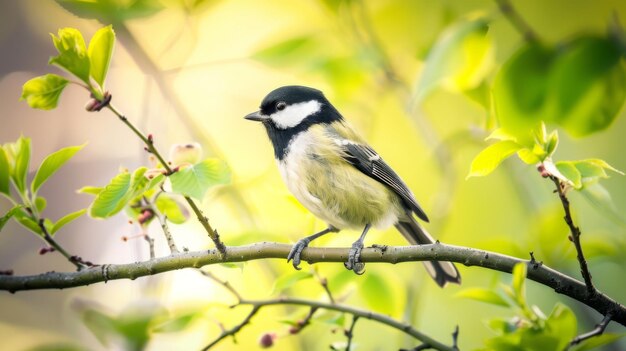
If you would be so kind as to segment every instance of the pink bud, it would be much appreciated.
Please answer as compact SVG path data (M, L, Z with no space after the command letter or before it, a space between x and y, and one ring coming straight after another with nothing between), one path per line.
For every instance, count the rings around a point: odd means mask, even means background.
M272 347L277 336L275 333L271 332L267 333L262 334L258 342L260 347L263 348L268 348Z

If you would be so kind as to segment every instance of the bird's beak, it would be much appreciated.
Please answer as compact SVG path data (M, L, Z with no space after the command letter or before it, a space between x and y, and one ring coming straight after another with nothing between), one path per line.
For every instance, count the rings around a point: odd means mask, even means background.
M258 121L262 122L268 120L269 118L269 116L267 116L261 113L261 111L256 111L245 116L244 118L248 120L254 121Z

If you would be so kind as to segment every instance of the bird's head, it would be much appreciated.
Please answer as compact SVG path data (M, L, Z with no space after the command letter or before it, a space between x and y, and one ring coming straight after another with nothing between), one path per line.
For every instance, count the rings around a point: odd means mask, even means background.
M284 131L305 130L310 126L319 123L329 123L342 118L336 110L319 90L303 86L285 86L276 89L269 93L263 100L260 106L260 110L247 115L245 118L249 120L258 121L262 122L268 129L272 129L276 132Z

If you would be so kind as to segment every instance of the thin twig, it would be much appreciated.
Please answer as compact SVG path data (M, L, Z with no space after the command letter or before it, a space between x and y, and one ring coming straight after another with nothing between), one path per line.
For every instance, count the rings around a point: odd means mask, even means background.
M523 36L527 42L535 42L539 40L538 36L532 28L517 11L512 4L510 0L495 0L498 6L500 11Z
M172 169L162 156L156 147L155 147L152 139L147 137L141 132L122 114L111 104L107 104L106 107L110 110L125 124L133 131L133 133L143 141L148 151L155 156L166 171L168 175L173 173ZM187 196L184 197L209 236L213 241L219 252L223 254L225 253L225 245L222 243L216 230L212 228L206 216L204 216L202 212L191 198Z
M77 256L69 254L66 250L55 241L49 233L44 223L44 219L42 218L38 220L38 224L43 234L43 239L52 247L57 251L63 255L69 262L76 266L77 270L80 271L88 267L87 265L76 259Z
M603 334L606 328L612 319L613 316L612 313L607 313L604 317L602 321L596 325L594 329L586 333L577 336L571 340L566 349L566 351L572 347L586 340Z
M292 249L292 245L264 242L241 246L227 247L227 255L222 255L216 249L181 253L142 262L106 265L106 275L101 267L94 267L77 272L52 272L27 276L0 276L0 290L14 292L23 290L56 289L83 286L108 280L131 279L184 268L199 268L207 265L223 263L242 262L272 258L284 260ZM587 292L586 285L582 282L545 265L531 265L528 260L509 256L494 252L464 247L436 243L434 244L397 247L389 246L385 251L375 248L364 248L361 253L361 261L365 263L383 262L396 264L403 262L429 261L433 260L454 262L470 266L478 266L488 269L509 273L518 262L528 264L528 278L553 289L557 293L568 296L594 309L601 314L613 313L613 320L626 326L626 307L598 290L592 297ZM347 260L349 248L328 248L308 247L302 253L302 259L310 263L327 262L343 263Z
M551 175L550 178L554 183L565 213L564 219L568 226L571 234L569 238L574 244L577 253L577 257L581 269L581 273L587 288L587 292L591 297L597 292L592 282L592 277L587 264L580 241L581 230L574 224L571 214L570 207L570 203L566 195L565 189L561 181L556 177Z
M335 300L332 293L329 288L328 284L328 280L326 277L322 277L315 269L314 273L320 284L324 290L329 299L331 303L335 303Z
M237 299L237 303L240 303L243 299L241 295L239 293L228 281L222 280L210 272L202 270L198 270L201 274L210 279L214 281L222 286L226 289Z
M230 329L224 330L222 332L218 337L205 347L201 350L205 351L210 349L224 339L229 336L235 337L236 334L244 327L249 324L252 318L258 313L262 306L253 306L253 307L249 314L241 322Z
M172 254L179 253L179 250L178 250L172 235L169 229L167 222L167 216L156 215L159 221L165 237L169 247Z
M347 342L346 351L350 351L351 349L352 342L354 335L354 330L357 320L358 322L359 316L354 315L349 329L347 330L346 330L345 334L347 338Z
M458 351L459 350L458 345L459 327L457 324L455 327L455 329L452 334L452 338L453 346L452 344L453 349Z

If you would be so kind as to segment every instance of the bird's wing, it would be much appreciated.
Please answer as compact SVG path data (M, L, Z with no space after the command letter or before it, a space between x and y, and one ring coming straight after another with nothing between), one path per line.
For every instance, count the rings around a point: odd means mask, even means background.
M365 144L356 142L346 139L340 139L339 142L344 152L344 158L364 174L388 186L398 195L399 195L410 208L419 218L427 222L429 221L425 213L416 200L412 193L401 179L385 161L369 146Z

